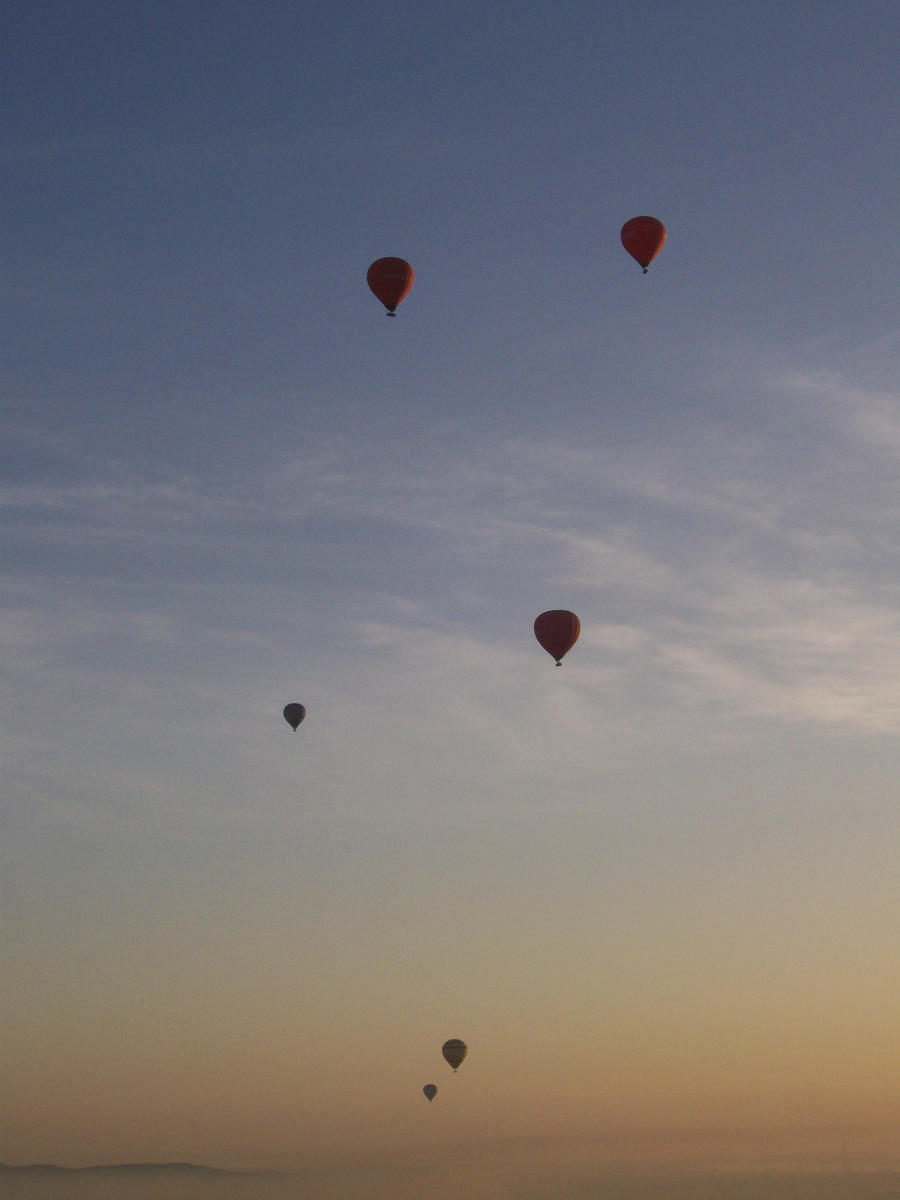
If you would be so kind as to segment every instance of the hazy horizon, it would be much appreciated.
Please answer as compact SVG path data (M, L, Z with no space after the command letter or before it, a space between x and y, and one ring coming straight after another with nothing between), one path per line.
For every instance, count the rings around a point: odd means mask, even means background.
M199 1194L223 1200L277 1200L288 1195L330 1200L351 1194L363 1200L388 1195L404 1198L427 1194L439 1200L461 1195L481 1200L501 1195L512 1200L580 1200L588 1195L603 1200L640 1200L654 1196L702 1200L753 1200L764 1195L769 1200L890 1200L899 1193L900 1173L887 1171L853 1172L844 1167L805 1168L703 1168L654 1164L593 1166L565 1161L536 1167L533 1148L523 1156L519 1147L468 1162L461 1154L440 1162L423 1159L343 1164L269 1175L204 1171L179 1165L171 1168L63 1172L60 1178L46 1171L0 1171L0 1193L10 1200L53 1200L61 1195L80 1200L103 1200L120 1195L123 1185L134 1200L186 1200Z

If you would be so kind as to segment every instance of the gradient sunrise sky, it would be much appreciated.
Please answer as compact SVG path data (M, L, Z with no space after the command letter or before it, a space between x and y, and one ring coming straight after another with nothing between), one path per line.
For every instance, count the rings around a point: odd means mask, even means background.
M900 1167L900 353L898 208L900 8L894 3L285 3L9 2L3 40L5 227L2 534L4 1075L13 1099L0 1127L2 1162L184 1160L238 1167L423 1160L463 1152L473 1176L496 1148L527 1144L543 1160L824 1161ZM417 281L392 322L365 286L368 263L385 254L409 259ZM583 635L558 671L532 636L534 616L555 607L579 613ZM665 221L669 241L645 277L618 242L622 222L644 212ZM455 1077L439 1053L446 1038L463 1037L470 1053ZM293 735L280 710L296 699L309 714Z

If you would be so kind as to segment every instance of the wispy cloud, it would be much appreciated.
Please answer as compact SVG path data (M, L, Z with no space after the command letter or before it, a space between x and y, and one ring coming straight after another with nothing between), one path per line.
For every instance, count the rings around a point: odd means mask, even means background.
M649 684L657 705L709 706L741 716L881 732L900 727L900 612L896 587L900 396L851 386L837 377L791 370L765 383L797 408L796 428L806 434L791 441L761 427L748 433L698 418L675 439L540 443L520 436L472 445L455 425L369 444L319 438L298 457L286 452L270 473L215 488L188 477L141 479L110 463L64 485L10 482L0 494L9 529L44 543L76 547L156 544L164 559L179 547L230 554L254 562L244 598L253 610L269 608L279 545L301 550L309 583L342 561L330 543L329 522L339 520L368 530L347 566L346 595L334 601L353 616L358 645L391 653L408 668L427 658L436 679L465 688L458 664L490 661L496 672L510 672L517 660L499 607L520 596L547 595L546 607L567 603L583 616L582 650L572 656L572 675L606 685L614 673L618 695ZM149 611L128 617L129 633L145 643L178 638L170 609L163 619ZM41 624L14 606L7 639L35 646ZM448 583L442 593L418 590L410 568L418 560L433 577L444 562ZM412 582L409 593L388 583L401 564ZM68 632L77 636L88 616L69 609ZM465 627L466 612L481 612L477 624ZM368 596L374 617L360 618Z

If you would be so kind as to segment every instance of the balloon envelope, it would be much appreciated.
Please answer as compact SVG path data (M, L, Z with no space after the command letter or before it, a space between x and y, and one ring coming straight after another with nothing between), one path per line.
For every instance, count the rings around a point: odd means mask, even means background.
M430 1103L432 1101L438 1090L435 1084L426 1084L422 1089L424 1094Z
M556 660L556 664L560 666L561 660L577 641L581 629L579 617L567 610L550 610L539 615L534 623L535 636L542 647Z
M302 704L296 703L291 703L286 705L283 711L284 718L295 732L299 725L303 720L306 714L306 709Z
M645 274L649 265L662 248L666 240L666 231L662 222L652 216L637 216L624 223L620 234L622 243L627 252L639 263Z
M385 257L377 260L370 265L367 274L368 286L373 293L386 307L390 315L394 315L394 311L397 306L408 293L414 283L414 274L411 265L403 259L394 257Z
M465 1043L459 1039L450 1039L443 1044L442 1051L443 1057L451 1066L455 1072L466 1056L467 1051L467 1047Z

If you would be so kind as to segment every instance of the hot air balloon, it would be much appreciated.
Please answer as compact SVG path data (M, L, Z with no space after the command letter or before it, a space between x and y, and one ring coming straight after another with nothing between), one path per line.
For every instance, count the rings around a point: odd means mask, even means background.
M561 666L561 660L577 641L581 628L579 618L572 612L565 610L550 610L539 615L534 623L534 632L539 643L556 661L557 666Z
M367 272L367 282L370 289L387 309L387 315L393 317L397 306L408 293L414 283L414 273L410 264L401 258L387 257L379 259L372 263Z
M622 228L620 236L624 248L638 263L646 274L649 265L660 251L666 240L666 231L662 222L652 216L639 216L628 220Z
M458 1039L450 1039L443 1044L442 1053L445 1059L453 1069L454 1073L461 1064L465 1057L467 1052L467 1047L465 1043Z
M290 703L283 709L283 714L285 719L295 732L306 715L306 709L302 704L296 703Z
M436 1085L429 1083L424 1086L422 1090L426 1098L431 1102L437 1093L438 1090Z

